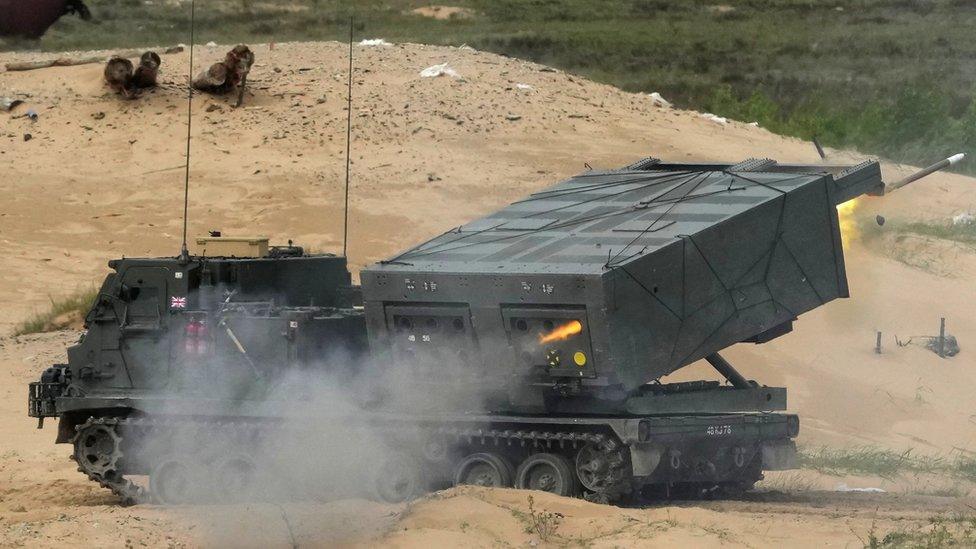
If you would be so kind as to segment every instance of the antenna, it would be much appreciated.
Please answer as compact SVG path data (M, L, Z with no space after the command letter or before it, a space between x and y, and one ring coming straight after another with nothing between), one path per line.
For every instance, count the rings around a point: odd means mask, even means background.
M189 68L187 122L186 157L185 172L183 221L182 244L179 258L181 262L185 263L189 261L189 256L187 244L188 202L189 181L190 175L191 129L192 122L193 72L194 22L195 24L195 0L191 0L189 51Z
M344 223L343 230L343 256L347 257L348 229L349 197L351 159L351 119L352 97L353 65L353 41L354 33L353 18L350 16L349 25L349 42L348 65L347 100L346 162L345 171Z

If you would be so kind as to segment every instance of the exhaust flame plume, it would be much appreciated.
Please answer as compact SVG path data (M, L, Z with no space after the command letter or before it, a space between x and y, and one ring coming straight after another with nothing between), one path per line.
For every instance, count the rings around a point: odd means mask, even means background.
M860 198L855 198L837 206L842 242L845 249L855 240L859 237L859 232L858 225L855 219L855 213L860 205Z
M541 335L539 340L541 344L564 340L574 335L581 333L583 327L581 322L577 320L573 320L557 327L552 331L550 333Z

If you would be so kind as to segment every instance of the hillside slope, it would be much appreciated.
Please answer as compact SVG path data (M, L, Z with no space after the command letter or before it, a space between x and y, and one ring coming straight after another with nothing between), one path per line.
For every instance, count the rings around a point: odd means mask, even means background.
M439 233L585 168L619 166L649 154L670 160L738 160L768 156L784 162L816 162L814 146L741 123L718 124L692 112L655 107L647 96L625 93L534 64L465 49L399 45L356 49L353 178L349 252L354 269ZM0 95L27 98L14 117L35 108L40 119L8 118L0 131L0 244L0 333L49 300L100 280L109 257L176 254L180 246L185 141L185 54L163 56L162 87L138 100L123 101L104 88L99 64L0 74ZM728 355L750 378L790 388L790 407L802 416L800 443L809 446L871 445L941 455L970 452L976 445L976 422L970 393L976 379L976 356L968 350L975 330L973 281L976 258L971 248L935 240L921 247L881 227L882 237L855 239L847 258L852 297L801 317L794 333L763 346L738 346ZM189 235L219 228L227 235L264 234L281 243L289 238L318 251L341 250L342 180L345 125L345 45L333 43L256 45L257 63L244 109L233 110L225 99L202 96L195 101ZM11 483L0 496L0 511L38 503L39 524L54 524L61 509L76 518L78 502L111 503L109 498L94 495L64 459L65 447L53 447L54 430L36 431L23 415L25 384L61 355L70 335L0 340L0 440L13 441L13 449L0 451L0 467ZM941 173L887 198L862 201L857 216L869 222L880 212L892 223L913 219L944 220L976 203L974 179ZM891 338L935 333L943 315L964 351L946 361L916 346L898 348ZM419 78L421 69L447 61L463 78ZM197 64L211 63L223 55L224 48L199 48ZM885 333L884 354L873 353L875 329ZM853 162L856 154L831 151L831 162ZM889 180L909 172L907 167L884 165ZM31 56L0 55L0 62ZM124 533L105 541L120 544Z

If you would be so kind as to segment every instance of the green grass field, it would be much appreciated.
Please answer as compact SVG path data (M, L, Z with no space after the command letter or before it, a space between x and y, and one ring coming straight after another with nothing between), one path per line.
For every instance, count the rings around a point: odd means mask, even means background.
M474 9L474 17L438 20L409 13L410 9L427 3L407 0L363 0L343 3L324 0L205 0L197 5L197 42L241 42L344 39L348 17L355 14L357 37L382 37L388 40L471 46L480 49L539 61L632 91L657 91L680 106L705 110L748 122L756 121L775 132L807 138L818 137L825 145L856 148L895 160L922 164L958 152L971 152L976 141L976 106L973 81L976 74L976 43L971 36L976 24L976 2L953 0L745 0L722 5L694 0L456 0L443 3ZM65 17L40 41L6 40L0 49L72 50L187 42L189 3L185 0L87 0L97 20L96 25ZM976 162L962 168L976 174Z

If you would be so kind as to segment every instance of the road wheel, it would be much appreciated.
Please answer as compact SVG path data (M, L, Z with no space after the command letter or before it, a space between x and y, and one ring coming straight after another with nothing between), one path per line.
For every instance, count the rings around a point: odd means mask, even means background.
M573 464L566 458L560 455L547 453L537 453L526 458L519 467L516 474L516 487L526 489L544 491L563 496L575 496L578 492L578 484L573 468Z
M477 453L466 456L458 463L455 469L454 485L472 485L488 487L511 487L513 483L513 469L509 462L503 457L492 453Z
M190 460L177 456L167 456L157 461L150 474L150 493L154 502L165 505L171 505L202 502L206 499L210 491L206 482L206 477L198 466Z
M415 498L423 492L424 481L421 466L416 460L406 456L392 456L385 459L377 469L374 478L374 492L379 499L388 503L401 503Z
M214 498L218 503L226 503L250 500L255 494L257 467L253 460L247 456L236 454L216 461L213 468Z

